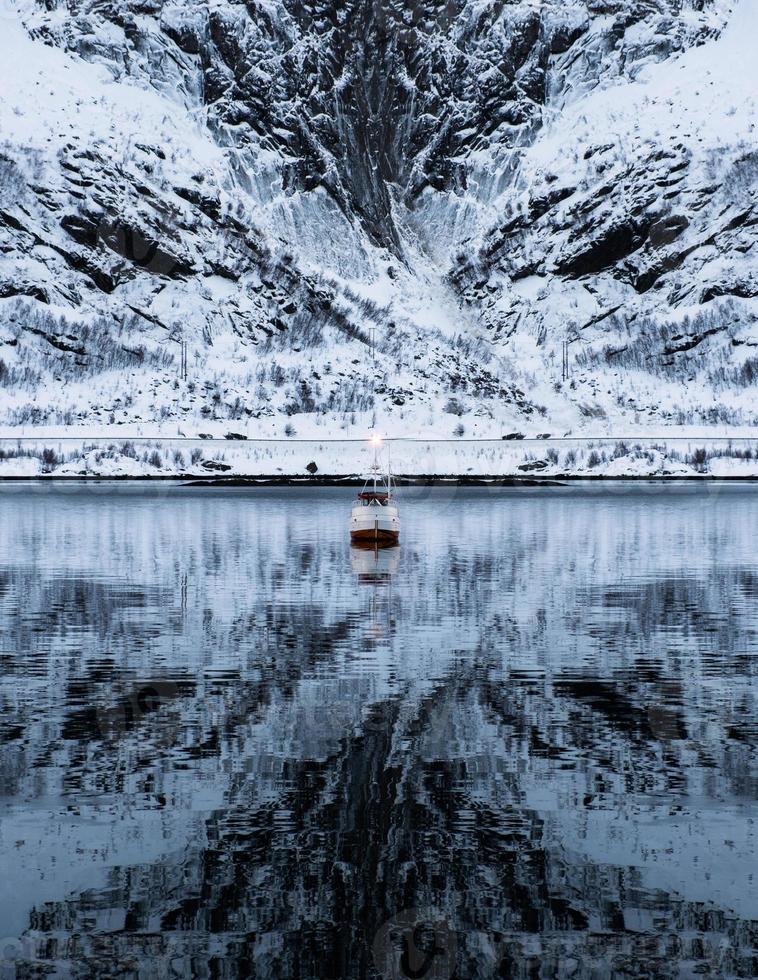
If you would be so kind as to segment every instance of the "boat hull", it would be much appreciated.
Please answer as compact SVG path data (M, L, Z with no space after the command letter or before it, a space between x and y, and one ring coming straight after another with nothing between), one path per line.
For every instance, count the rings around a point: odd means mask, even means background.
M365 506L361 505L353 508L350 523L350 536L352 541L356 543L392 544L399 540L400 526L397 508L391 505L377 506Z
M371 543L375 542L384 543L395 543L399 541L399 530L385 529L374 527L351 530L351 540L355 542L360 542Z

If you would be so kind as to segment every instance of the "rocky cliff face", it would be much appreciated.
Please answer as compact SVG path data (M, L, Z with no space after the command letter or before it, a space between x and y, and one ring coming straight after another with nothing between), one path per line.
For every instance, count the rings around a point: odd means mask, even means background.
M634 74L645 61L659 60L714 35L722 19L711 7L697 18L677 0L648 3L502 3L485 5L458 0L413 2L353 0L347 3L287 1L276 8L254 3L213 4L118 2L107 4L77 1L56 18L42 18L37 34L90 60L102 61L117 78L137 78L173 96L180 92L189 108L199 103L208 108L207 125L219 141L256 155L264 148L275 152L283 191L308 193L323 187L346 215L357 219L373 243L403 254L404 240L393 213L393 203L410 207L426 189L462 194L468 189L471 153L486 151L500 153L531 141L542 123L545 104L560 108L570 94Z
M734 15L725 0L618 0L557 3L398 2L168 3L148 0L26 0L4 9L6 59L0 154L0 289L5 422L49 423L247 420L251 432L276 432L294 415L302 432L377 418L387 428L461 429L484 435L547 418L560 428L580 427L587 418L752 422L754 263L753 67L744 43L754 16L745 4ZM557 355L565 340L571 341L571 385L564 384ZM54 378L67 382L66 397L47 398L41 385ZM188 371L179 371L181 343L189 349Z

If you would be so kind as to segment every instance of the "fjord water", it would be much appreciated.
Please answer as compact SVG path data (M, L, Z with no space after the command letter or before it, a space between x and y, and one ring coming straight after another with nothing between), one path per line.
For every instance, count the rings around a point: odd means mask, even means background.
M352 552L347 537L349 489L224 489L121 484L106 487L9 485L0 489L0 753L0 969L57 976L342 978L459 977L754 976L758 974L757 776L758 702L758 487L604 485L535 490L407 489L401 499L403 539L398 552Z

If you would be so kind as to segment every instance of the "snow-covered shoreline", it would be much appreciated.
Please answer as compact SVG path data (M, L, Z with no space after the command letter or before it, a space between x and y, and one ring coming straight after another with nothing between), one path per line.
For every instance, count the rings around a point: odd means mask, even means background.
M419 438L390 439L384 444L383 459L398 477L412 480L442 479L466 481L513 479L669 479L702 478L731 479L758 478L758 437L676 433L668 436L576 436L552 439L513 433L498 440L460 441ZM265 440L209 437L202 438L97 436L52 434L34 436L0 437L0 479L43 479L247 478L263 480L309 481L360 479L367 472L372 456L366 440Z
M461 3L450 23L438 23L435 3L421 3L409 42L401 6L383 8L389 30L415 50L412 74L399 53L383 60L379 35L356 36L347 14L324 33L320 3L300 20L281 5L189 2L152 6L128 0L104 4L0 0L0 420L11 438L78 426L121 441L233 429L253 437L350 438L375 414L388 434L497 439L510 428L524 432L658 438L668 426L757 427L758 321L756 99L755 2L635 3ZM359 72L339 72L340 83L313 67L346 54L394 98L367 108ZM387 121L378 145L360 136L371 118ZM291 51L319 52L302 62ZM454 472L478 465L461 458Z

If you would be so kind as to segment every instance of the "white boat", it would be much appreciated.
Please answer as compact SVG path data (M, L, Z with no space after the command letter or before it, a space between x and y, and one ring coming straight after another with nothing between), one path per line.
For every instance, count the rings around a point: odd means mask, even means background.
M350 523L350 532L351 540L356 543L372 544L378 546L395 544L399 541L400 529L399 512L393 492L391 472L389 465L385 476L381 471L377 452L382 441L375 438L371 440L376 450L371 475L352 508Z

